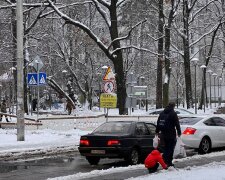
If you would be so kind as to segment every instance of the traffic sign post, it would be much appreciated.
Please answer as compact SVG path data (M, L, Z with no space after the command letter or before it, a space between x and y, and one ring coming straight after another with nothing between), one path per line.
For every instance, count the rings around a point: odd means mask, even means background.
M46 73L44 77L44 73L41 73L43 74L39 73L40 70L44 65L42 61L38 55L34 58L34 60L29 64L32 66L36 69L38 75L37 76L37 89L38 87L37 94L37 120L38 122L39 110L40 103L39 100L40 99L39 96L40 96L39 93L39 85L43 85L47 83L45 83L46 81ZM28 84L29 86L29 82L28 80Z
M110 67L108 67L103 78L103 82L102 91L105 92L101 94L100 97L100 107L106 108L107 109L106 116L106 121L108 121L108 112L109 108L116 108L117 104L117 94L114 93L116 88L115 75Z

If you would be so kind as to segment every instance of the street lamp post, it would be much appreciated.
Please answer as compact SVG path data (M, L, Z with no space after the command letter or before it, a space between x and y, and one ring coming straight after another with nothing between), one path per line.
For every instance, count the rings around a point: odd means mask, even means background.
M217 75L218 74L214 73L212 75L214 78L214 96L215 106L216 108L216 90L215 85L216 87L215 82L215 80Z
M2 84L0 84L0 102L2 98Z
M196 78L196 71L198 60L198 58L194 58L190 61L194 63L195 69L195 114L197 114L197 100L196 102L197 95L196 82L197 81Z
M211 96L211 80L212 70L209 70L207 71L209 75L209 79L210 91L210 98L209 99L210 109L212 109Z
M222 104L222 83L223 79L224 78L220 77L220 98Z
M206 100L205 96L206 92L205 94L205 82L204 73L204 69L206 69L206 66L205 65L201 65L200 67L202 70L202 74L203 72L202 76L203 90L203 97L204 111L205 114L205 105L206 107L205 98Z
M62 70L63 75L63 79L66 80L67 78L67 73L68 71L64 69L65 70ZM65 100L64 105L64 111L66 111L67 100L66 102ZM64 89L64 87L62 84L62 89L65 90L66 90L66 84ZM51 108L51 101L50 103L50 110ZM67 85L67 82L66 83Z
M222 99L221 94L222 94L221 87L222 77L220 76L218 76L218 104L220 107L221 103L221 97Z

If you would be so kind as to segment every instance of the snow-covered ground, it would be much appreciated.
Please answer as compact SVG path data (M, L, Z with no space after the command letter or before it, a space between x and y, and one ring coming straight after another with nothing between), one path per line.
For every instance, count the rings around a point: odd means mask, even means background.
M135 178L131 178L128 180L153 180L151 179L158 180L185 180L189 179L196 180L224 180L225 178L225 173L224 171L225 167L225 163L224 161L222 162L215 162L199 167L187 167L184 169L175 170L177 169L165 170L163 170L158 173L150 174L152 175L147 175Z
M196 180L224 180L225 176L225 171L224 173L225 166L225 162L214 162L212 163L198 167L185 167L187 168L176 170L178 169L161 170L155 173L138 177L134 178L130 178L126 180L153 180L151 179L158 180L185 180L189 179ZM47 180L70 180L86 178L90 178L94 176L96 176L118 172L123 172L129 170L143 169L144 167L143 165L139 165L137 166L133 166L117 168L113 168L106 170L95 170L89 173L79 173L75 175L60 177L49 179Z
M83 122L82 129L75 127L72 125L68 127L64 130L55 130L50 128L51 126L45 129L39 129L25 130L25 141L17 141L17 129L0 129L0 159L9 157L13 155L15 156L19 156L24 153L38 153L42 154L48 152L62 151L71 149L76 150L79 143L80 136L87 133L91 131L94 127L88 129L88 123ZM225 162L220 163L213 163L209 165L201 167L187 167L186 169L180 170L169 171L161 170L157 173L146 176L140 177L134 179L148 179L152 178L157 179L182 179L184 177L195 179L201 179L203 172L205 177L212 179L225 179L225 173L221 170L225 169ZM110 168L112 169L98 171L96 170L89 173L80 173L66 177L60 177L56 179L75 179L79 177L85 177L94 176L97 174L104 174L129 170L133 168L135 169L140 168L144 168L144 165L133 166L116 168ZM104 110L99 110L98 108L94 108L93 111L88 110L84 110L76 113L76 117L89 116L94 116L104 114ZM138 116L145 116L149 114L144 110L135 110L131 115ZM202 110L197 112L199 114L211 114L215 111L214 109L210 110L209 109L204 113ZM118 109L109 110L109 115L118 115ZM63 121L60 120L58 125L63 127ZM46 115L42 115L39 117L47 117L52 116L47 114ZM13 117L10 121L16 121ZM97 122L94 126L98 126ZM194 109L189 110L194 112ZM33 114L32 118L35 118ZM225 156L225 152L220 152L224 153Z

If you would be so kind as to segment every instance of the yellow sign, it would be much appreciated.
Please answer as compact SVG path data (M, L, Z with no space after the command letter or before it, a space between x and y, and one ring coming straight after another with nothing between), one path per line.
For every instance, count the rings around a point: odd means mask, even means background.
M117 104L117 95L114 93L102 93L100 97L100 107L105 108L116 108Z

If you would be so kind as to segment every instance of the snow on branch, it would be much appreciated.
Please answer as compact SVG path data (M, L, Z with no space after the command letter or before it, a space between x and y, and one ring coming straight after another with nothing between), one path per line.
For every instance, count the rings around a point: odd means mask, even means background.
M131 0L118 0L117 4L115 5L118 7L124 3L124 2L129 1Z
M179 48L172 43L171 44L171 45L174 50L171 50L171 52L175 52L179 54L183 57L184 56L184 52L180 50L179 49Z
M12 4L9 0L5 0L6 3L11 4Z
M92 3L92 1L84 1L86 2L78 3L74 3L66 5L65 5L58 7L58 9L62 9L72 6L85 4L90 3ZM40 18L43 18L55 12L55 10L51 10L53 11L49 11L45 13L44 12L41 16L40 14Z
M72 104L73 102L73 107L76 107L75 104L68 94L63 90L51 76L49 76L48 75L47 80L48 85L52 87L58 94L63 95L65 96L67 100L69 100Z
M69 66L67 62L69 61L68 56L67 56L65 51L64 51L62 46L60 45L59 41L56 40L55 37L52 37L53 39L56 43L59 49L60 53L59 52L55 50L55 51L59 57L63 59L65 62L71 74L72 74L76 81L76 83L81 92L85 94L86 93L84 89L82 88L80 82L79 84L79 79L75 72L71 67L72 66ZM65 45L65 42L64 43Z
M123 49L128 49L132 48L138 50L148 52L157 56L160 55L162 56L164 54L159 54L150 50L145 48L142 48L132 45L130 46L129 46L118 48L113 51L112 50L112 54L114 54L118 51L125 50Z
M173 25L176 32L183 38L187 38L187 37L184 33L179 30L175 22L173 22Z
M98 11L101 15L105 21L108 27L111 27L111 21L110 23L108 16L107 18L107 13L100 7L100 3L98 2L96 1L98 0L92 0L96 7Z
M111 5L111 4L107 2L104 0L97 0L98 2L109 9Z
M214 26L213 26L211 30L204 34L195 41L191 43L189 47L193 46L194 45L200 41L202 39L208 35L215 31L217 31L217 30L221 25L225 23L225 21L221 21L221 19L219 23L218 23Z
M190 25L192 23L198 14L206 8L212 3L218 0L213 0L209 2L204 6L199 9L192 15L190 20L189 23Z
M188 1L189 5L188 3L188 11L191 12L198 0L193 0L195 1ZM191 3L192 3L192 4L191 5Z
M65 20L66 25L67 24L71 24L82 29L95 43L96 41L96 43L103 52L105 53L107 57L111 59L112 58L110 53L107 48L101 41L94 33L92 30L82 23L78 21L74 20L62 12L56 7L52 1L53 0L47 0L49 3L50 7L52 7L59 16L64 20Z
M113 43L118 42L116 41L120 41L126 39L130 37L131 33L133 30L134 29L141 24L147 21L147 19L144 20L138 23L132 27L131 28L126 36L120 37L113 40L108 47L108 51L109 50Z
M46 7L42 10L41 10L36 18L26 30L25 29L24 35L28 34L30 31L36 24L41 17L42 12L46 9Z
M165 35L163 35L157 38L154 37L150 34L148 34L146 35L155 41L160 41L158 40L165 37Z

